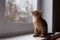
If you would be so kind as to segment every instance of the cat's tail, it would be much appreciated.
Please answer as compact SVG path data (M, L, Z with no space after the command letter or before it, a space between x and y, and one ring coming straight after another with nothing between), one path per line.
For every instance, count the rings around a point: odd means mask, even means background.
M45 39L42 40L55 40L59 38L60 38L60 34L55 35L51 36L52 35L48 34Z

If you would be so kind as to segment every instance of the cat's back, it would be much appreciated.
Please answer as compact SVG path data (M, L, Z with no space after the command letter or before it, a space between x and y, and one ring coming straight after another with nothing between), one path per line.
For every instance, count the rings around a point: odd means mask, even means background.
M42 25L47 27L47 23L45 19L41 18L39 19L42 24Z

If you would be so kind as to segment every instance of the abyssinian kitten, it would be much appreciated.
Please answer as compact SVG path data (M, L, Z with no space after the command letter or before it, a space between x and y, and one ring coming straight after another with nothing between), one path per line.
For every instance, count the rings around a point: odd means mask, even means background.
M32 14L33 18L34 30L34 35L32 36L37 37L45 37L47 34L47 23L42 17L42 15L43 11L41 9L40 11L36 10L37 11L33 11Z

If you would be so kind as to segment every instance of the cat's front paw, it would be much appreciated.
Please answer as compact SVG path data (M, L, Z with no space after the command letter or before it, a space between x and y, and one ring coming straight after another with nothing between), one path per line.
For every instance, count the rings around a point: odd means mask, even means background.
M40 37L45 37L45 35L40 35Z
M38 37L38 35L36 34L34 34L33 37Z

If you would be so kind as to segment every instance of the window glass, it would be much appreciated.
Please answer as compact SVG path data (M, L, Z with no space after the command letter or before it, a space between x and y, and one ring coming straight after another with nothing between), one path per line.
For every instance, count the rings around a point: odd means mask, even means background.
M23 22L32 22L32 17L31 12L34 11L32 10L37 8L34 8L34 4L36 6L34 3L36 2L33 0L6 0L5 13L5 21L8 22L18 22L16 23L20 22L18 23Z

